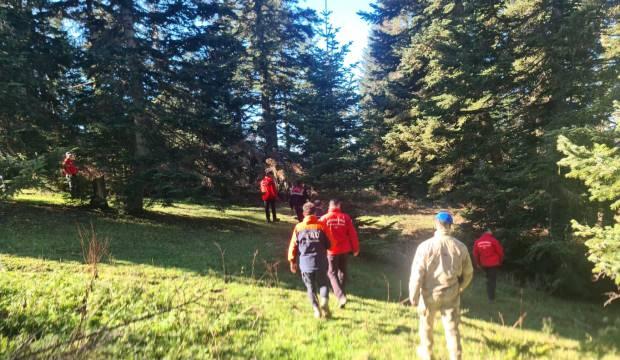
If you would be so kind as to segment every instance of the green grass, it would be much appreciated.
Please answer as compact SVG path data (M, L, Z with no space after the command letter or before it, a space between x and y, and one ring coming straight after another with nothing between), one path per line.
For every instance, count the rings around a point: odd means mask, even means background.
M405 295L414 238L428 236L430 223L427 213L386 216L368 215L362 219L369 225L361 230L362 256L351 260L350 303L345 310L334 310L334 319L327 321L314 320L300 279L288 272L285 253L293 223L289 212L282 218L288 221L275 225L265 224L259 208L230 207L224 211L199 205L181 204L170 207L152 207L143 218L123 217L64 206L61 198L50 194L28 193L0 205L0 316L0 358L10 357L25 343L33 352L67 342L73 334L91 334L106 328L98 343L89 347L79 341L53 349L55 354L67 351L79 358L173 358L412 359L417 341L417 317L414 310L398 303ZM541 358L555 359L620 358L619 310L595 304L560 299L526 288L522 295L506 276L498 288L498 302L490 306L485 299L483 276L476 274L475 281L462 300L464 359L518 359ZM87 298L85 312L81 311L90 281L77 234L77 224L87 225L94 225L99 236L110 240L111 257L99 267L99 276ZM435 353L442 358L447 357L441 326L437 324ZM513 326L521 310L527 314L521 330Z

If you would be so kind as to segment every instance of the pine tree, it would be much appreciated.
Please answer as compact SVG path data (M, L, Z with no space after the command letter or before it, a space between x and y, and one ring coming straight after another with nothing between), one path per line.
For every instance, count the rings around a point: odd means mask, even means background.
M296 80L303 71L303 64L302 57L307 53L308 43L312 36L312 26L315 20L315 14L312 10L301 8L297 5L297 0L276 1L272 0L254 0L243 2L240 11L240 33L247 45L249 76L252 82L256 96L253 104L260 116L260 121L257 127L257 134L263 141L264 152L267 156L278 157L279 148L279 129L283 122L284 112L290 105L290 99L294 96Z
M0 3L0 78L0 174L4 179L8 190L5 195L30 186L43 186L58 177L58 168L60 156L59 146L65 146L66 131L65 120L67 90L69 86L69 70L73 53L54 11L52 1L11 1Z
M300 151L302 163L307 170L307 179L317 186L334 191L340 191L350 189L362 175L353 165L353 157L354 135L358 129L357 105L358 99L355 89L356 84L353 78L353 65L349 66L345 65L345 59L349 51L349 44L340 45L336 38L338 31L331 24L329 11L325 10L322 14L321 20L317 25L317 32L316 42L311 51L310 65L305 78L306 88L296 99L297 117L293 123L298 131L299 137L295 145Z
M397 68L387 76L385 109L370 102L370 112L365 112L369 120L378 119L386 124L381 166L396 172L400 192L409 192L410 178L420 178L427 182L430 195L452 199L467 206L469 219L476 225L497 228L506 239L510 256L529 264L528 270L535 274L548 274L555 279L565 275L564 284L574 282L569 272L561 271L576 250L566 245L569 218L582 211L578 186L563 181L555 166L559 156L555 149L555 137L562 128L603 124L608 117L610 105L605 94L610 93L611 65L601 61L601 32L606 23L613 23L609 2L599 1L584 3L573 1L446 2L439 1L419 2L414 11L385 12L386 18L392 21L404 15L408 29L414 29L406 46L399 45L391 52L399 56ZM550 260L544 264L534 260L546 255ZM380 63L388 68L394 65L385 61ZM587 276L580 276L580 281L587 282Z
M67 17L79 24L82 33L80 71L84 85L75 94L73 122L75 127L81 129L80 144L88 159L107 174L111 188L128 212L141 212L146 194L153 200L167 201L184 196L208 195L217 196L230 187L230 175L235 168L231 149L241 138L241 120L244 101L239 94L239 81L234 79L243 50L241 42L232 35L233 4L156 1L139 2L120 0L108 4L86 0L65 3Z
M620 175L620 155L617 147L596 143L590 148L576 145L564 136L559 136L558 141L558 150L566 156L558 164L571 169L565 176L583 181L588 187L591 201L601 203L611 203L608 208L611 212L608 217L603 219L608 221L589 226L573 219L572 227L577 237L585 239L585 244L588 248L588 259L594 263L593 272L599 276L604 276L614 281L620 291L620 224L614 220L620 208L620 185L617 180ZM607 134L612 143L618 142L618 135L614 130ZM608 303L620 297L620 292L611 294ZM598 134L600 138L604 134Z

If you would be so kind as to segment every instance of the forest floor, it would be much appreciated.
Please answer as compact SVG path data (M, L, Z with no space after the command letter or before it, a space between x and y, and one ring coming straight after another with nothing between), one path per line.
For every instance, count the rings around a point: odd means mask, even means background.
M289 272L285 256L294 220L288 210L277 225L266 224L259 208L231 207L223 210L208 206L179 204L169 207L153 206L140 218L90 211L65 204L60 196L28 192L0 205L0 358L153 358L360 359L412 359L418 342L416 311L400 303L405 297L414 242L431 235L432 209L421 209L397 215L366 214L360 218L361 257L350 259L350 301L345 309L337 309L332 296L333 320L314 320L301 280ZM490 305L486 299L483 274L479 273L462 298L462 334L465 359L620 359L620 313L617 308L603 308L601 304L561 299L529 288L521 289L507 276L501 276L496 303ZM90 229L92 223L100 240L109 240L110 255L102 259L96 279L85 263L77 225ZM439 320L435 330L435 354L442 359L448 357Z

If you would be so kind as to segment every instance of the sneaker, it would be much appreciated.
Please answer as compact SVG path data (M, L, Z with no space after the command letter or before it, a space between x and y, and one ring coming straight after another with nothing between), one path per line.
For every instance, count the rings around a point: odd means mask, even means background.
M319 308L317 307L313 307L313 310L314 316L317 320L318 319L321 317L321 312Z
M331 318L331 313L329 309L329 303L328 298L320 298L320 309L321 307L323 317L327 319Z
M347 302L347 300L346 296L342 296L338 301L338 305L340 309L343 309L345 306Z

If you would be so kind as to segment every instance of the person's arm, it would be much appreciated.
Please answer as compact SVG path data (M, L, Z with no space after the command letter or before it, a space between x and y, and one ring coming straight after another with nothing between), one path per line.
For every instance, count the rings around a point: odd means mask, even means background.
M474 272L471 259L468 251L466 247L464 247L464 251L462 259L462 273L459 279L460 285L460 291L465 290L470 284L473 278L473 274Z
M359 240L357 232L350 217L347 217L347 230L348 236L353 252L354 256L358 256L360 251L359 246Z
M419 246L416 252L412 263L410 279L409 284L409 297L410 303L414 306L418 305L421 292L422 281L425 275L426 270L426 266L424 262L425 254L423 254Z
M296 273L297 271L297 261L298 251L297 236L297 232L295 228L294 230L290 240L288 254L288 260L290 264L290 268L291 272Z
M321 226L321 238L325 247L326 250L329 250L331 247L332 242L329 235L324 226Z
M330 249L331 248L333 243L334 243L332 236L332 234L328 229L328 228L325 224L321 222L320 229L326 245L326 249Z

